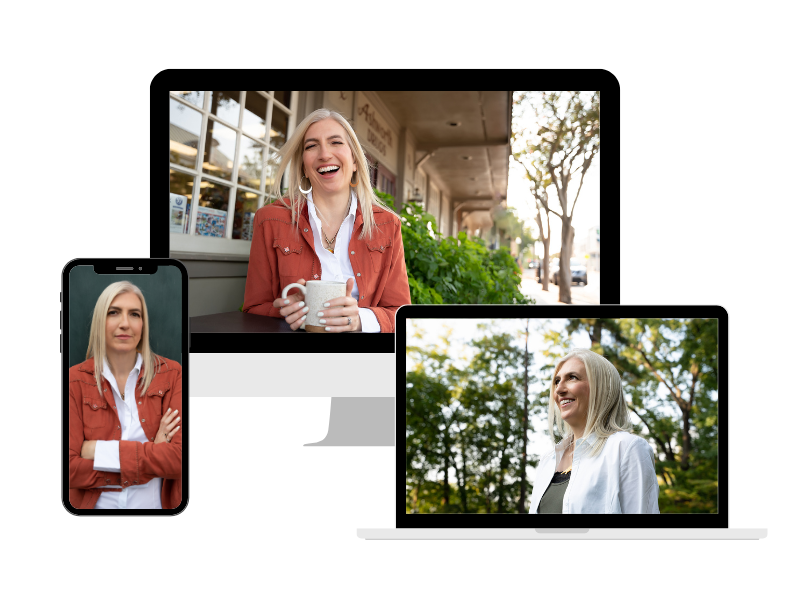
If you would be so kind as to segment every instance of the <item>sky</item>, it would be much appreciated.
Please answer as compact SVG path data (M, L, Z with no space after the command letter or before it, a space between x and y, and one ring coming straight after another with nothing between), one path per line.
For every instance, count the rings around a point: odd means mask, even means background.
M573 225L576 232L576 244L580 236L585 236L590 228L598 227L600 223L600 153L594 160L586 175L574 213ZM524 168L511 157L510 162L507 201L509 207L517 209L517 216L529 225L534 233L539 230L535 222L535 201L530 191ZM551 215L550 221L553 231L551 238L550 252L554 253L560 251L561 221L557 216ZM535 129L536 125L530 110L520 112L521 122L525 128ZM568 189L569 203L571 207L579 186L579 177L570 182ZM550 186L547 191L551 204L555 210L559 210L557 194L554 186ZM515 111L514 118L518 116Z

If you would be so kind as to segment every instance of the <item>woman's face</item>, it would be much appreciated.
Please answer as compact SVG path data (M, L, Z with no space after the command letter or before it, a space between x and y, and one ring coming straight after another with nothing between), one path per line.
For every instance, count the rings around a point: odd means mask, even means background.
M590 389L584 364L580 359L573 357L562 364L554 379L554 397L561 414L562 419L568 423L573 429L585 427L588 414Z
M352 175L356 170L353 154L347 142L346 133L343 127L333 119L325 119L310 126L304 135L303 156L303 162L305 175L311 182L314 191L321 190L329 194L339 192L348 188Z
M116 295L109 308L106 319L106 352L128 352L135 351L141 339L143 324L143 315L141 302L137 295L131 292Z

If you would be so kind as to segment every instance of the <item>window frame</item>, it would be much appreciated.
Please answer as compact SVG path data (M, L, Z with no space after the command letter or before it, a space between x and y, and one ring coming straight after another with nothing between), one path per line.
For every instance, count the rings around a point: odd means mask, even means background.
M170 169L192 178L191 212L188 216L189 226L187 233L170 233L170 253L229 256L249 259L251 240L232 239L237 190L258 194L256 211L264 206L267 197L266 182L268 169L262 167L258 189L239 183L239 168L242 156L242 142L246 139L262 145L265 159L279 150L270 143L270 130L274 106L288 114L287 139L292 135L297 121L299 92L291 90L290 103L295 109L290 109L274 97L274 91L239 91L239 108L238 121L235 125L210 113L212 91L203 91L203 106L199 107L170 91L169 97L183 105L201 113L201 127L198 142L198 156L194 169L171 162ZM196 234L200 189L203 180L228 188L228 204L225 237L213 238ZM209 119L234 130L236 138L231 180L228 180L203 172L203 149L206 143ZM247 94L258 94L267 100L266 127L264 139L256 138L242 130Z

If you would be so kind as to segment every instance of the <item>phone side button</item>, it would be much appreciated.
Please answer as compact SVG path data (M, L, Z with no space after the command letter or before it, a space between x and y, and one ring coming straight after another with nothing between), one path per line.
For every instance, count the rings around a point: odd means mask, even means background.
M59 337L60 343L60 353L63 353L63 345L62 336L60 333Z

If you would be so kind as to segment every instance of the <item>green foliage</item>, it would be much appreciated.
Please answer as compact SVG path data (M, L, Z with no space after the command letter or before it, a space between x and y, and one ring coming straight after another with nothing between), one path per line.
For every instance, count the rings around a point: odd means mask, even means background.
M436 226L435 218L415 203L406 203L399 214L403 223L402 235L412 303L421 304L527 304L532 302L520 292L521 272L507 248L487 249L483 240L470 240L464 232L460 232L457 238L443 236ZM394 211L394 200L392 196L375 191L376 195Z
M416 363L406 376L406 441L407 513L518 513L523 473L522 454L528 437L522 433L525 407L523 390L525 349L511 334L500 334L489 331L486 336L470 343L475 355L466 366L454 365L447 336L443 340L445 352L409 347L408 354ZM535 467L537 462L528 456L526 466ZM530 507L527 497L523 503L525 512ZM532 486L528 480L526 492L529 496Z

